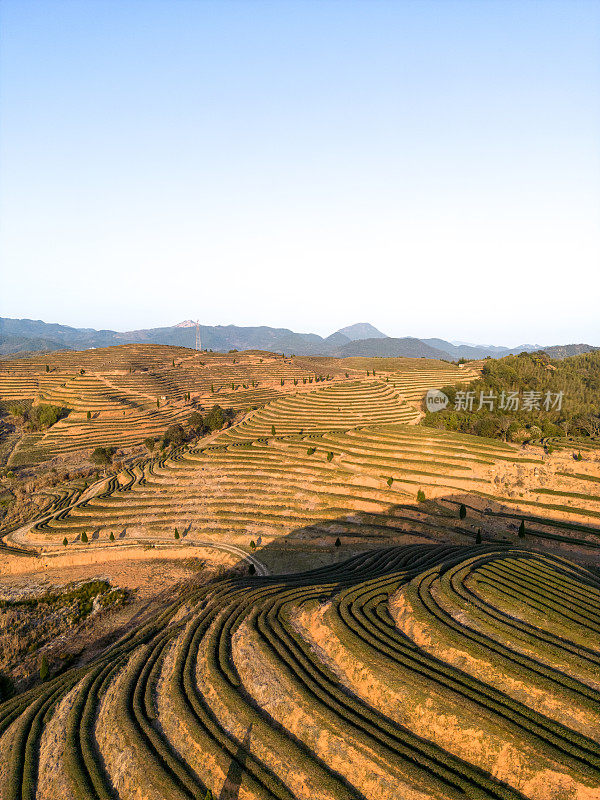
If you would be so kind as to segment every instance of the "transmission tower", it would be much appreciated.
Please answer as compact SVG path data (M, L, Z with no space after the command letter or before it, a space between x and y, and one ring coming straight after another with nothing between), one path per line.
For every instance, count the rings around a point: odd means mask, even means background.
M201 340L199 324L199 320L197 320L196 323L196 337L195 348L197 351L201 351Z

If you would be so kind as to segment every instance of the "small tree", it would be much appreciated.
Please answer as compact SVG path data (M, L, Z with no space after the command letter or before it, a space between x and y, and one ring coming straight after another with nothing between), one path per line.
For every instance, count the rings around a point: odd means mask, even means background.
M394 479L392 477L388 477L387 482L388 487L391 487L393 483Z
M188 423L190 427L193 431L197 433L203 429L204 422L203 418L201 414L197 412L193 412L188 419Z
M42 681L46 681L48 677L49 673L49 667L47 658L45 654L43 654L41 659L39 671L40 679Z
M225 411L218 405L214 405L212 409L204 416L204 425L210 431L220 430L228 420Z
M271 435L274 436L276 435L276 430L274 425L272 425L271 428Z
M45 368L46 373L48 373L50 370L48 363L47 365L46 363Z
M175 367L175 362L173 357L172 362L172 367Z
M156 407L158 408L160 407L160 403L158 398L157 397L156 403Z
M339 537L335 539L335 547L340 547L341 545L341 541Z
M481 544L482 542L482 540L481 529L479 528L476 535L476 541L475 539L476 544Z
M256 568L254 564L252 562L249 566L249 573L250 575L254 575L256 572Z
M459 510L459 519L464 520L467 514L466 506L463 504L461 504Z
M176 424L169 426L163 435L163 440L167 445L172 444L179 446L185 442L186 437L184 429L180 424L176 423Z
M421 503L425 501L426 499L424 491L420 489L417 493L417 501Z
M86 414L87 421L88 420L92 419L91 418L91 411L88 410Z
M68 542L67 537L64 537L63 542L63 546L67 546L68 544Z
M88 541L88 536L86 532L84 531L81 536L81 542L87 544L89 540Z
M47 404L39 404L31 409L28 415L28 419L31 426L37 430L41 430L50 427L67 414L68 410L61 407Z
M330 462L331 462L334 456L333 451L332 453L331 451L327 453L327 461Z
M152 437L147 437L144 441L143 443L146 448L148 452L152 452L154 450L156 442L154 438Z
M250 544L250 548L253 550L257 549L256 548L256 544L254 540L251 540Z
M96 465L106 467L112 463L112 460L115 453L115 448L111 447L97 447L93 452L91 456L91 461Z
M111 531L109 538L110 541L112 542L116 541L115 540L114 532Z
M309 447L307 450L307 455L309 456L314 454L315 452L315 448L313 447Z
M174 537L177 541L180 537L180 535L177 528L175 528L174 533Z
M525 521L523 520L522 519L518 530L518 534L519 538L525 538Z

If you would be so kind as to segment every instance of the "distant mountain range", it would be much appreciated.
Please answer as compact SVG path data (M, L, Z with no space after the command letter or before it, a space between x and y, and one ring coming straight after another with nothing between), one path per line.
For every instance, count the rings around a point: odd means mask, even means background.
M514 348L456 343L436 338L421 339L412 337L395 338L389 337L368 323L358 323L341 329L325 338L313 333L297 333L285 328L199 325L202 348L217 351L256 349L300 355L407 357L418 357L447 360L497 358L513 353L528 352L542 349L555 359L599 349L586 344L546 346L524 344ZM123 332L72 327L46 323L39 320L0 318L0 355L68 349L78 350L130 343L151 343L195 347L197 325L190 319L172 326Z

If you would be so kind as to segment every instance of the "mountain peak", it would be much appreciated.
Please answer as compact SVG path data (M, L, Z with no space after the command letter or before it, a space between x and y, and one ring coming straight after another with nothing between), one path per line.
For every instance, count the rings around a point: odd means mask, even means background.
M380 338L388 338L386 334L383 333L370 324L368 323L357 323L336 331L332 336L339 334L346 336L349 340L354 341L365 339Z
M186 320L179 323L172 327L179 328L184 328L195 327L196 323L195 321L191 320Z

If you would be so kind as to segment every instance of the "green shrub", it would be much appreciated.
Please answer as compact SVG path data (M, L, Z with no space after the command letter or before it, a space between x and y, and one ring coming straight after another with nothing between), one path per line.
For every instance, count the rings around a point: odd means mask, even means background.
M459 510L459 519L464 520L467 515L466 505L462 504L461 503Z
M99 466L106 466L112 463L113 457L117 449L113 447L97 447L93 452L91 456L91 462Z
M256 548L256 544L254 540L251 540L250 544L250 548L253 550L257 549Z
M163 435L162 440L166 446L172 444L176 446L179 446L184 443L186 439L186 435L182 425L177 423L169 426Z
M68 541L67 537L64 537L63 542L62 541L63 545L63 546L67 546L68 545Z
M395 480L391 477L388 477L387 482L388 487L391 487L394 481Z
M91 419L91 411L88 410L86 413L86 417L88 421L89 420Z
M307 450L307 454L308 456L312 455L316 452L316 448L313 447L309 447Z
M109 538L110 541L112 542L116 541L115 540L114 532L111 531Z
M31 408L28 416L28 420L31 426L37 430L41 430L50 427L56 423L59 419L63 418L68 414L68 410L64 408L47 404L41 404Z
M212 409L204 416L204 423L206 428L211 432L221 429L226 422L228 417L225 411L218 405L214 405ZM231 409L228 414L232 414Z
M201 414L197 412L193 412L188 419L188 424L195 432L199 432L203 429L204 425L204 420Z
M21 403L14 403L9 406L8 411L11 416L22 421L27 421L29 413L27 406Z
M144 441L143 443L146 448L149 452L153 451L155 447L156 441L153 437L147 437Z
M272 425L271 428L271 435L274 436L276 435L276 430L274 425Z
M417 493L417 501L420 502L424 502L426 499L424 491L420 489Z
M334 456L333 451L332 453L331 451L327 453L327 461L330 462L332 461Z
M180 535L177 528L175 528L174 533L174 537L177 541L180 537Z
M81 539L82 543L88 543L88 536L86 532L84 531L81 536Z

